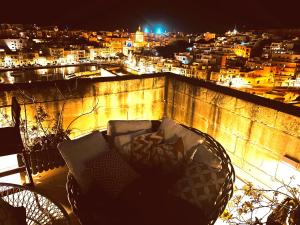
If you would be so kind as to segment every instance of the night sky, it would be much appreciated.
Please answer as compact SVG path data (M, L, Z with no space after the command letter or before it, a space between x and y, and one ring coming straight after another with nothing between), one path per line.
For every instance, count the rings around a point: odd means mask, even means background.
M132 31L136 30L138 25L162 23L171 31L197 32L210 31L220 32L225 30L232 29L235 25L239 28L251 29L252 28L300 28L300 4L295 0L287 0L283 1L277 0L215 0L172 0L166 1L150 0L146 1L128 0L83 0L79 1L63 0L1 0L0 23L35 23L39 25L60 25L75 28L109 30L124 28Z

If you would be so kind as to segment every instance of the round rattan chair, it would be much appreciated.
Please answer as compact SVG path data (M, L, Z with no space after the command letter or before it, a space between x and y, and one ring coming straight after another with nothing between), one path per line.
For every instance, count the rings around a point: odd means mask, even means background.
M204 143L207 147L209 151L216 155L220 160L221 164L221 169L220 173L226 174L226 179L217 197L209 215L208 214L209 224L214 224L215 222L225 209L228 202L233 194L233 188L235 180L235 174L233 166L230 158L220 143L216 141L213 137L196 129L187 127L183 125L181 125L187 128L196 133L204 138ZM82 194L77 183L75 179L70 172L67 177L67 182L66 187L69 201L72 207L74 214L76 215L83 225L90 225L90 213L92 209L93 205L87 202L87 197ZM160 121L154 121L152 129L154 132L159 127ZM104 137L106 134L104 131L103 133Z
M0 197L12 206L19 207L23 206L26 210L26 223L29 225L71 225L70 220L68 215L64 208L57 203L55 203L47 197L40 193L36 192L36 191L26 187L14 184L0 183Z

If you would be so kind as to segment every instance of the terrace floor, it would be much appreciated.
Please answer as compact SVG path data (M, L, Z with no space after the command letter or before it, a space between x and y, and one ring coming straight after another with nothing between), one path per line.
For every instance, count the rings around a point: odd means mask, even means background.
M58 168L56 169L41 173L35 176L34 177L35 186L37 190L45 194L57 202L61 203L68 213L70 217L72 225L80 225L76 217L72 212L71 207L68 201L67 196L65 185L66 185L66 179L68 170L66 166L64 167ZM222 220L218 220L215 224L216 225L221 225L225 224Z
M72 212L71 207L68 201L67 196L66 187L65 189L68 170L66 166L44 172L34 176L34 181L36 190L44 194L55 201L61 204L66 210L70 217L72 225L80 225L76 217ZM237 188L241 188L244 184L244 183L241 179L237 178L235 184ZM216 221L215 225L223 225L228 224L220 219ZM255 181L251 177L244 175L248 180ZM238 173L242 173L241 171L237 170ZM234 192L234 195L239 193Z
M46 194L48 196L55 201L61 203L62 205L66 210L70 216L71 222L72 225L78 225L80 224L75 216L72 212L70 205L67 198L67 194L65 186L66 184L66 179L68 170L67 167L62 167L56 169L41 173L35 176L34 175L35 188L39 191Z

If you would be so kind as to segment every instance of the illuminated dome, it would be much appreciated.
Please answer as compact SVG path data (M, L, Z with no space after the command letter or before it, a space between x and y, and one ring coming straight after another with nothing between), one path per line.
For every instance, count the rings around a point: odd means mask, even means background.
M139 25L139 27L135 34L135 42L140 43L144 42L144 34L141 30L141 28Z

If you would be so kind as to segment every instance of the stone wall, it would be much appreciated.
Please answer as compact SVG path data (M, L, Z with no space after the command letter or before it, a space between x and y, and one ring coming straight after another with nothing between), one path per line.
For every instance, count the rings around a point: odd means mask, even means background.
M257 178L267 185L276 179L281 180L280 174L284 173L281 169L280 163L286 154L300 161L300 117L290 115L280 111L266 107L235 97L189 82L177 79L169 78L168 86L168 100L167 115L179 122L208 133L222 144L229 154L235 166Z
M157 74L128 77L123 77L89 80L50 82L39 85L26 84L22 86L6 87L0 91L0 109L2 113L9 113L9 104L13 95L17 96L20 103L26 103L22 108L22 115L24 119L25 105L28 121L33 120L35 106L21 96L25 95L33 97L38 105L42 105L52 118L64 107L63 118L65 128L78 116L83 115L72 124L72 136L76 136L92 131L90 130L105 128L108 120L113 119L161 119L165 113L176 121L208 133L218 140L225 148L231 157L236 169L251 174L266 184L287 175L281 163L286 155L300 161L300 124L299 109L245 93L203 82L180 77L173 74ZM93 112L89 113L94 107L97 107ZM288 113L286 109L290 109L292 113ZM299 163L295 166L299 168Z
M96 129L106 128L107 121L113 119L161 119L163 115L164 105L165 76L149 77L145 76L132 79L125 79L119 78L113 80L88 82L84 81L80 82L68 82L52 83L40 85L29 85L25 87L2 91L0 93L0 109L2 113L10 113L10 108L5 106L10 104L11 98L13 95L17 96L19 103L26 103L22 108L22 118L25 118L25 106L27 115L28 121L34 121L35 107L42 106L50 116L50 118L54 118L63 108L63 120L65 129L77 116L83 115L71 124L72 132L72 136L78 136ZM27 98L28 96L33 97L37 104L30 104L31 101ZM27 97L24 98L24 93ZM95 109L91 112L94 107Z

